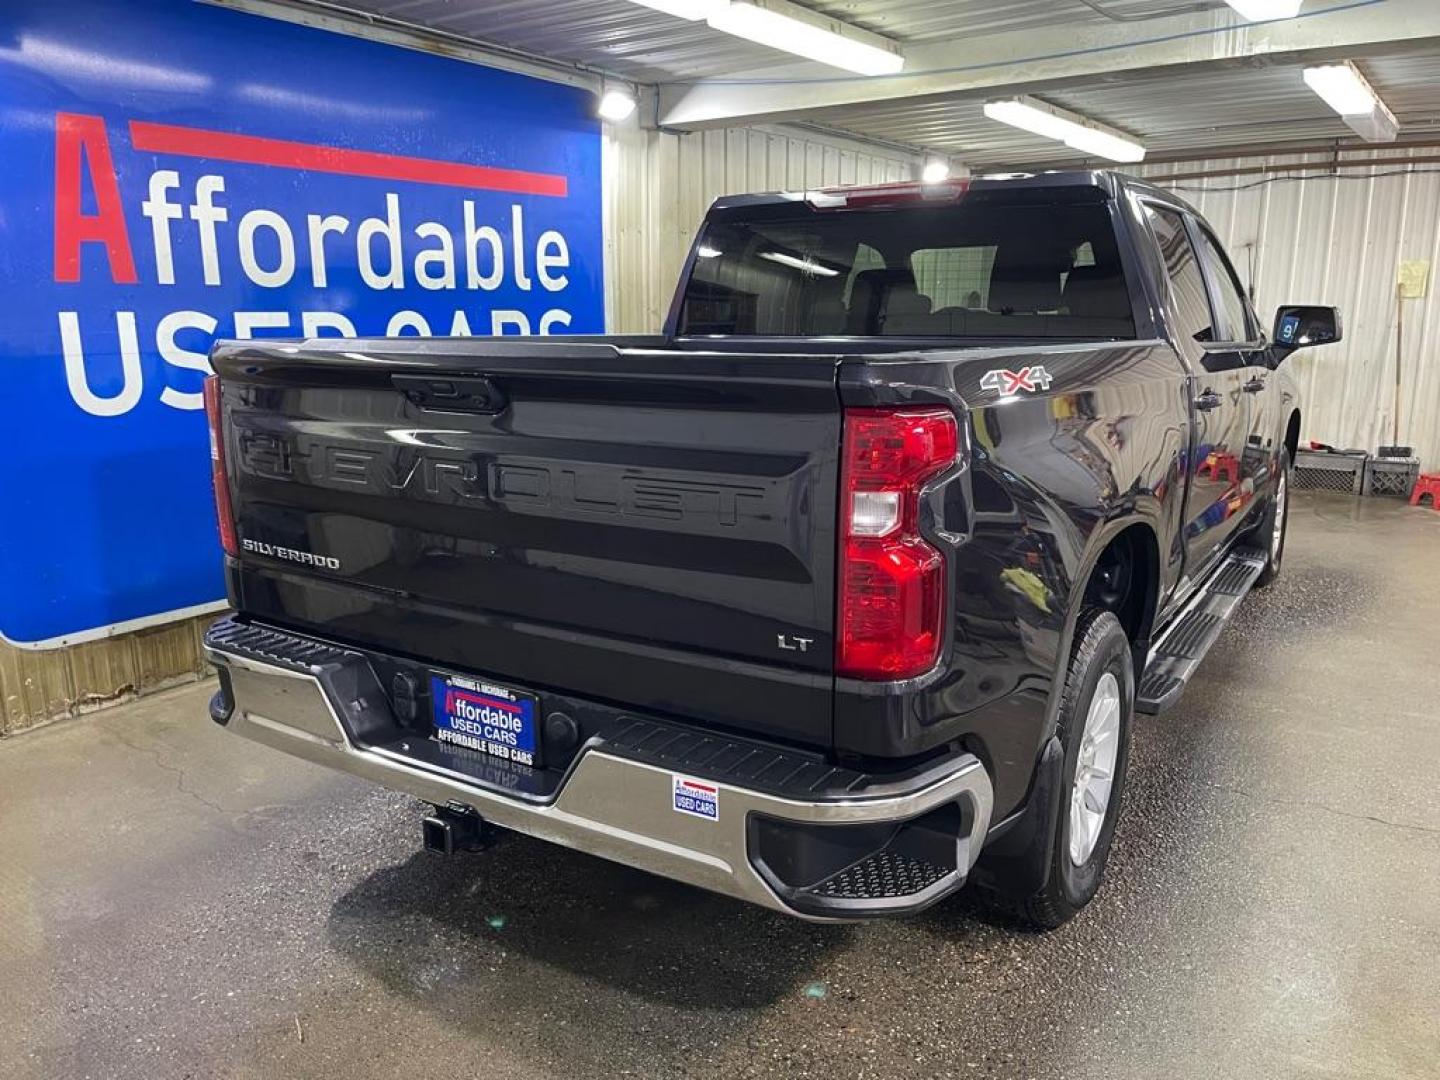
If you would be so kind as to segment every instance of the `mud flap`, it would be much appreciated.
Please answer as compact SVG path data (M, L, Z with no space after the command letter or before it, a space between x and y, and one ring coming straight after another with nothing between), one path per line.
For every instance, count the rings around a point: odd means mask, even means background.
M1062 778L1065 750L1058 736L1052 735L1045 745L1038 759L1031 793L1018 819L1002 835L984 848L972 873L972 880L982 888L1009 896L1021 897L1033 895L1045 885L1053 859L1052 846L1058 834L1058 815L1064 803Z

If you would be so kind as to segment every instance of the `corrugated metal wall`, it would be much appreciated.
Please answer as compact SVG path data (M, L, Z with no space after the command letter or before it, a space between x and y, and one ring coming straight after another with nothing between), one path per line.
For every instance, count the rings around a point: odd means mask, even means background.
M664 133L628 127L608 131L603 158L606 175L606 250L609 287L608 324L615 334L659 331L691 241L708 205L719 195L782 189L804 189L827 185L894 181L913 178L914 159L861 144L828 140L805 133L780 129L733 128L690 133Z
M1289 362L1303 389L1302 438L1372 451L1392 441L1395 389L1398 272L1402 260L1428 260L1432 271L1428 297L1404 301L1401 367L1400 443L1414 446L1424 469L1440 470L1440 303L1436 303L1434 273L1440 266L1440 165L1410 159L1427 155L1425 151L1376 150L1366 155L1375 165L1329 173L1289 174L1283 177L1244 175L1165 182L1169 175L1328 160L1325 156L1224 159L1145 168L1141 174L1184 195L1211 221L1233 257L1243 281L1254 284L1257 310L1268 320L1283 302L1333 304L1341 309L1346 338L1340 345L1298 352Z
M196 618L66 648L43 651L22 650L0 642L0 737L49 720L81 713L197 679L207 672L199 641L203 629L215 616Z

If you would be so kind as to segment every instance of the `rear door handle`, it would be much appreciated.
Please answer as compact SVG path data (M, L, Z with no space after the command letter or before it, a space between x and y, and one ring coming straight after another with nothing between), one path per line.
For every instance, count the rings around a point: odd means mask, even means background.
M1264 390L1266 383L1264 379L1258 376L1251 379L1244 384L1242 389L1247 393L1257 393Z
M1196 398L1194 403L1196 408L1201 411L1211 411L1221 406L1223 400L1220 394L1211 389L1207 389Z
M492 414L501 412L509 405L504 391L489 378L468 376L463 377L410 375L394 374L391 382L411 403L421 407L445 411Z

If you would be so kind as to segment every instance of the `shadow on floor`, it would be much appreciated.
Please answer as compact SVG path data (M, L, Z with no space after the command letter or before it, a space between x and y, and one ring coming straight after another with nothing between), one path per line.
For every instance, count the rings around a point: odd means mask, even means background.
M659 1005L684 1009L757 1010L799 993L830 951L847 946L855 927L812 924L525 837L511 834L489 852L446 858L421 850L401 864L376 871L336 902L328 925L332 946L397 993L439 1004L466 1028L494 1028L497 1009L511 1021L519 1010L547 1018L555 1002L574 995L574 978L596 982ZM516 959L528 960L520 983L514 979ZM462 1000L452 991L464 987Z

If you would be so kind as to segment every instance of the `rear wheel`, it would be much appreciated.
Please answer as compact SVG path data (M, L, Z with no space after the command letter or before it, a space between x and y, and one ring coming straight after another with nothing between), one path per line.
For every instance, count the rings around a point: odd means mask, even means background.
M1279 574L1283 557L1287 529L1291 463L1288 448L1281 448L1275 489L1268 509L1255 535L1255 544L1265 552L1265 566L1255 583L1255 587L1261 587L1271 584Z
M1038 833L1035 843L1045 845L1043 882L1039 888L1020 893L1001 876L988 881L980 895L989 905L1026 924L1044 929L1057 927L1075 916L1097 894L1107 861L1121 799L1128 760L1129 732L1135 692L1130 642L1113 612L1088 610L1081 615L1060 706L1058 736L1064 753L1048 830Z

